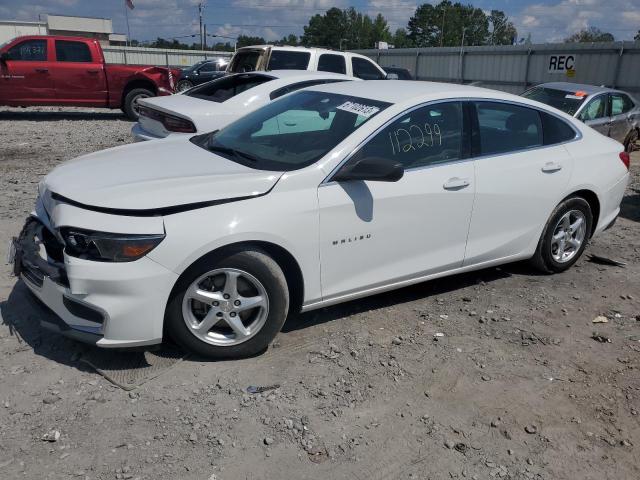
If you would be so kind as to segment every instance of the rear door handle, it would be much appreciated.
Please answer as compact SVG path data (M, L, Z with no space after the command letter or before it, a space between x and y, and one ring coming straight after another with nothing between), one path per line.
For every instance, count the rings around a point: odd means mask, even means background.
M48 73L49 70L46 68L36 68L35 71L39 73Z
M448 180L443 184L443 188L447 190L457 190L462 189L467 187L471 184L468 179L464 178L453 177Z
M87 72L91 74L96 74L100 71L97 69L88 69Z
M549 173L553 173L561 170L563 166L559 164L554 162L548 162L541 168L542 172Z

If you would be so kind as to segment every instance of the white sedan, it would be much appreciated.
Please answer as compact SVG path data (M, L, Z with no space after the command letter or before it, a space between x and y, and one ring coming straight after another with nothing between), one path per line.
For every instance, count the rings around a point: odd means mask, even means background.
M192 135L198 132L210 132L221 128L248 113L291 92L316 85L345 81L361 81L355 77L327 72L291 70L278 70L266 72L252 72L225 76L198 86L176 95L139 100L139 120L132 128L132 135L136 141L150 140L178 136Z
M58 324L49 327L107 348L160 343L167 333L187 349L214 358L242 357L263 351L279 331L288 316L431 279L525 259L546 273L564 272L580 258L590 238L614 224L628 180L629 157L621 145L557 110L521 97L473 87L438 83L370 81L317 86L288 95L257 110L217 132L159 142L146 142L93 153L55 168L41 183L35 209L15 244L15 271L35 294L59 316Z

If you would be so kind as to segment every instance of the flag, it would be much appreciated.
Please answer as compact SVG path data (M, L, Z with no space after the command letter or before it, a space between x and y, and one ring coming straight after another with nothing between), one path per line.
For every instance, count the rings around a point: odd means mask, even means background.
M125 3L128 8L132 10L135 8L132 0L125 0Z

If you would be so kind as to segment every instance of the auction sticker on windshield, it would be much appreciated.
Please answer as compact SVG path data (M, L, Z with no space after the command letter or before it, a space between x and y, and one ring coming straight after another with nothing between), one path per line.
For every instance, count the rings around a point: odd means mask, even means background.
M376 113L381 110L378 107L366 105L349 101L348 101L336 107L337 109L363 116L368 118Z

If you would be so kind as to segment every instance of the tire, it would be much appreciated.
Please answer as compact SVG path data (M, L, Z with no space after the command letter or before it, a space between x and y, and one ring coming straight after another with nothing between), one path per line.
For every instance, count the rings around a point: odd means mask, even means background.
M123 105L122 109L128 118L133 121L137 121L139 116L138 112L136 111L135 104L138 100L142 98L146 98L155 96L153 92L147 89L141 88L135 88L128 92L124 99Z
M178 82L176 86L176 90L177 92L181 92L189 89L193 87L194 86L192 82L188 80L182 80Z
M575 196L565 199L553 211L542 233L535 253L531 260L532 265L543 273L559 273L567 270L579 259L587 245L592 230L593 216L590 206L584 198ZM565 230L566 223L566 217L571 227L575 226L582 215L582 222L579 227L573 228L573 232ZM562 249L567 258L563 258L559 245L566 245ZM579 246L575 246L575 241L582 235ZM562 239L557 240L558 236ZM561 262L558 257L562 258Z
M624 146L625 150L627 153L631 153L635 151L637 147L636 146L640 135L638 131L639 130L633 129L628 135L624 142Z
M205 258L192 265L179 279L168 302L164 320L167 333L182 347L201 356L213 359L232 359L248 357L263 352L281 329L287 317L289 306L289 291L284 273L277 263L265 253L259 250L243 250L215 258ZM232 296L224 301L221 296L227 289L229 279L236 274L236 292L239 296ZM199 293L205 292L210 304L194 299L194 285ZM209 313L219 317L212 327L203 327ZM247 307L253 299L266 299L258 307ZM242 322L240 327L236 323L238 319ZM237 302L245 305L234 307ZM236 308L238 313L231 318ZM243 334L237 333L244 328Z

